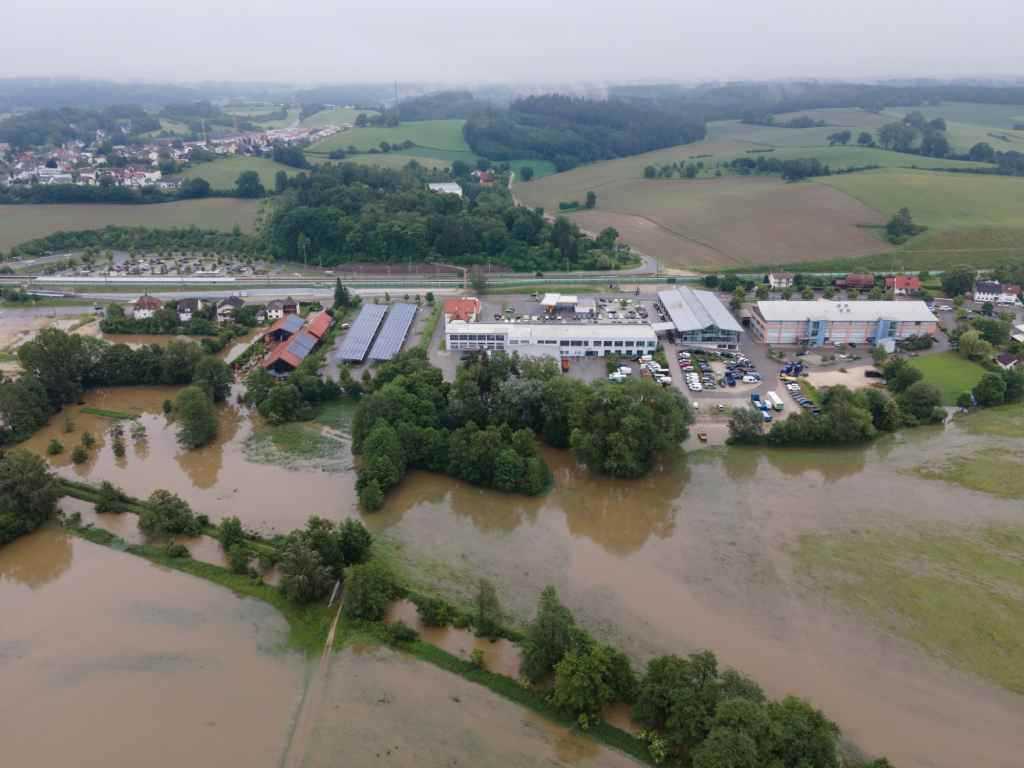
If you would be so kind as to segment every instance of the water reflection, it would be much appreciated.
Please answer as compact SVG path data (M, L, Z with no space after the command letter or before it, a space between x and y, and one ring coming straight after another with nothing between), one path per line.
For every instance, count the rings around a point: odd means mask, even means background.
M200 449L192 450L180 449L175 455L175 460L197 489L208 489L216 486L224 461L224 446L235 438L239 430L241 419L239 407L231 405L218 406L218 433L214 441Z
M72 542L61 530L48 528L31 535L22 537L11 543L0 548L0 582L9 581L34 589L52 582L68 570L72 562Z

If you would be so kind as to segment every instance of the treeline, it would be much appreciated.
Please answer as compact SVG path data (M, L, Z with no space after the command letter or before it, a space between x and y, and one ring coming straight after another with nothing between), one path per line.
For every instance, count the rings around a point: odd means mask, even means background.
M828 124L822 119L816 120L806 115L798 116L782 122L778 121L774 114L769 113L765 114L761 114L751 111L744 115L741 122L748 124L797 129L803 129L815 127L824 127Z
M20 346L16 355L24 374L16 379L0 379L0 445L18 442L30 436L66 405L77 403L85 391L99 387L203 384L206 378L223 376L223 362L204 353L202 346L191 342L173 341L166 346L148 345L134 350L124 344L112 344L99 339L72 334L50 328L40 332L36 338Z
M0 204L63 204L82 203L151 204L172 202L176 200L195 199L211 196L234 196L234 191L225 192L212 190L204 179L197 178L184 181L176 191L166 192L154 186L132 188L101 183L95 186L72 184L17 184L0 187Z
M262 240L257 236L242 234L237 228L232 232L200 229L196 227L159 229L136 227L108 227L101 229L64 232L59 232L12 247L11 258L40 256L48 253L71 251L83 251L90 248L129 251L205 251L251 255L263 253L265 249Z
M616 245L617 233L609 228L594 240L586 236L575 225L563 219L549 224L540 211L515 206L504 184L482 187L469 175L468 165L453 163L456 179L464 189L464 197L429 192L426 182L451 178L430 173L415 163L400 171L358 164L326 164L288 180L266 228L266 244L276 258L301 261L326 266L365 261L402 263L432 261L460 264L498 263L522 272L555 269L614 269L632 262L627 249Z
M550 472L538 451L534 435L553 447L574 449L577 459L598 473L627 478L640 477L654 467L661 454L685 439L693 417L687 401L676 391L639 381L612 386L603 381L590 385L562 376L553 360L524 360L504 353L467 355L452 385L445 383L439 369L430 366L423 351L416 349L381 367L372 381L370 393L361 399L353 423L353 451L362 457L357 484L362 505L371 511L383 504L383 495L400 482L406 471L415 467L445 473L472 483L511 492L537 494L550 482Z
M161 117L188 125L192 134L199 135L217 128L244 131L254 131L260 128L252 118L232 115L206 100L174 103L166 104L159 113ZM271 117L269 119L281 119L287 115L282 109L277 118ZM157 128L161 127L157 120Z
M0 142L8 143L16 150L44 144L60 145L69 141L78 140L90 142L96 140L96 131L103 131L107 136L121 141L133 136L160 128L159 119L148 113L139 105L117 105L96 109L85 109L69 107L39 109L21 114L15 114L0 122Z
M637 154L674 145L689 143L705 137L704 119L616 100L597 101L552 94L515 100L508 110L487 110L470 116L463 132L473 151L492 160L537 159L551 161L560 172L589 162Z
M816 158L797 158L785 160L759 155L756 159L745 157L738 158L723 163L739 175L762 174L780 174L786 181L796 181L807 178L854 172L880 167L876 165L853 166L834 170L827 164L823 164Z
M486 108L486 104L475 99L471 92L464 90L449 90L400 101L396 108L399 118L402 122L449 119L464 119Z

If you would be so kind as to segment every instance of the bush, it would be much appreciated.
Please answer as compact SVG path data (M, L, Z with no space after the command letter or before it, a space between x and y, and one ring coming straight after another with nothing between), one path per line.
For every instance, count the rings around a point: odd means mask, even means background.
M470 656L470 663L475 669L482 670L486 669L485 654L483 650L479 648L472 649Z
M304 604L323 598L330 592L333 581L330 569L322 561L318 552L301 536L291 537L286 546L280 562L280 570L282 575L281 586L282 591L287 598L297 603Z
M62 443L55 438L48 443L47 450L47 454L52 456L60 454L64 451L64 447Z
M117 503L125 500L125 496L119 488L108 481L102 481L98 492L99 498L95 505L95 511L98 513L107 513L120 511L114 507Z
M383 619L389 604L398 594L398 588L392 573L380 561L371 561L366 563L354 566L348 570L345 586L344 607L343 612L347 617L372 621L379 621Z
M238 517L228 517L223 520L218 528L218 537L224 551L229 552L231 548L237 545L244 544L245 537L241 522Z
M183 544L172 542L167 543L164 551L167 556L175 559L192 557L189 551Z
M414 596L413 601L416 606L419 617L424 625L432 627L446 627L454 622L456 615L455 609L442 599L422 596Z
M83 446L79 445L72 450L71 457L72 462L77 465L85 463L89 457L87 450Z
M419 637L418 632L401 621L391 624L385 625L385 634L388 642L394 645L399 645L416 641Z
M216 436L218 428L218 418L212 399L202 387L193 385L182 390L176 398L174 408L178 425L177 439L180 444L189 449L199 448L211 442Z
M150 495L138 521L139 528L148 535L176 535L197 536L203 531L200 521L195 517L189 505L178 496L160 488Z
M91 449L95 444L96 440L92 433L88 431L84 431L81 437L81 445L87 449Z
M247 574L252 556L251 551L243 543L237 543L230 546L227 550L228 562L230 570L234 573L239 574Z

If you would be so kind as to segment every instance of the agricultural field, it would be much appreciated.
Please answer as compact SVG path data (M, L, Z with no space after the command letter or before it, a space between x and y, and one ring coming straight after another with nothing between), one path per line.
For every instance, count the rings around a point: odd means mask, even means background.
M212 229L231 231L236 225L244 232L253 232L262 201L228 198L210 198L206 199L144 205L82 204L0 205L0 251L9 249L23 242L62 231L97 229L110 226L169 228L195 226L201 229Z
M369 115L377 114L372 110L364 110L347 107L337 107L320 111L301 121L301 126L305 128L320 128L330 126L341 126L347 124L353 124L357 116L361 113Z
M216 160L211 162L198 164L173 177L185 179L202 178L208 181L214 190L229 190L234 188L238 176L244 171L253 170L258 173L265 188L272 190L274 186L276 173L283 170L290 176L297 174L300 170L266 158L243 156L235 156Z
M576 213L571 217L584 229L595 232L610 225L619 231L621 238L641 252L656 257L665 268L714 268L752 264L774 264L814 258L828 252L835 258L866 256L885 248L873 227L885 223L882 215L839 191L817 183L787 184L778 179L761 177L731 177L691 181L647 180L635 176L623 178L611 175L599 183L578 185L573 171L515 187L516 196L525 204L557 212L559 200L582 200L589 188L598 195L598 209ZM610 164L601 164L578 170L594 182Z
M339 133L313 145L307 151L312 155L325 156L334 150L355 146L360 152L379 147L380 143L399 144L407 140L416 143L416 150L403 150L403 153L421 157L432 157L449 162L455 159L461 159L475 163L476 157L465 142L462 131L465 120L435 120L404 123L395 127L377 127L355 128Z

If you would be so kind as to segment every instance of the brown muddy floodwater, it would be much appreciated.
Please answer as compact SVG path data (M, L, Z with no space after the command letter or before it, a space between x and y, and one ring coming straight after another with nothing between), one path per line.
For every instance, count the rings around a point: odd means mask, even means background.
M262 766L274 768L280 764L305 685L306 663L300 655L283 651L288 626L277 612L260 601L238 598L227 590L124 554L69 536L58 529L45 529L0 549L0 602L5 618L0 627L0 737L3 766L106 768L113 766Z
M234 404L238 392L231 395L232 404L221 407L219 431L215 441L200 450L188 451L177 445L175 424L163 414L162 405L166 399L173 400L179 389L171 387L131 387L95 390L84 395L85 406L139 415L137 421L146 428L145 439L132 440L129 422L125 422L126 455L120 459L114 456L107 432L114 422L109 418L83 413L80 406L68 407L75 431L65 434L62 413L21 446L46 457L61 475L93 483L110 480L132 496L145 497L158 487L172 491L188 501L196 512L208 514L214 521L230 516L239 516L247 526L261 530L286 532L302 525L311 514L340 519L354 512L354 476L350 473L330 473L317 470L295 471L278 464L256 464L246 460L244 447L255 426L245 410ZM71 450L86 430L98 439L87 462L80 465L71 464ZM54 438L65 444L65 453L52 457L46 456L46 445Z

